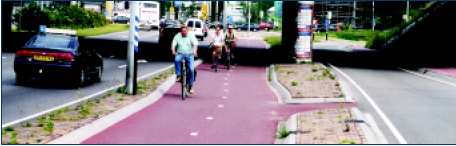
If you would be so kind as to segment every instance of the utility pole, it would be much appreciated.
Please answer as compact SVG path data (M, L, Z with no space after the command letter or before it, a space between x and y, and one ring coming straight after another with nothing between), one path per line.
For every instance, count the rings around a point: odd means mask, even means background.
M227 11L226 13L227 9L226 11L227 7L227 2L225 1L223 1L224 5L223 3L223 28L224 32L226 32L227 26Z
M250 28L251 14L251 3L249 0L248 5L248 36L250 36Z
M139 29L138 24L139 24L138 9L138 1L129 1L130 5L130 19L129 34L129 38L127 54L127 60L126 81L126 88L127 94L132 94L132 95L136 94L136 74L137 66L135 54L138 52L138 44L139 40L138 33Z
M356 11L357 7L356 4L357 4L356 0L354 0L353 3L353 7L352 18L353 16L352 20L353 18L352 23L352 28L356 28Z
M407 0L406 3L406 18L405 19L407 23L409 20L409 6L410 8L409 0Z
M375 21L375 0L372 0L372 31L375 31L375 24L376 26Z

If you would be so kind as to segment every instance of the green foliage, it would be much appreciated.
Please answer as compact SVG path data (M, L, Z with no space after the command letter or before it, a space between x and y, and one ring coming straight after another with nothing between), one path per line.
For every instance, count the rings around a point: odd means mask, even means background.
M46 121L46 117L42 116L43 117L40 117L37 119L38 123L38 127L43 127L45 125Z
M123 86L117 89L117 93L126 94L127 93L126 86Z
M38 30L39 24L43 24L48 27L59 28L69 28L73 29L84 28L90 28L103 26L107 24L108 22L105 17L105 16L99 13L79 7L75 5L57 5L53 7L46 7L42 9L35 3L33 2L28 5L18 10L18 12L13 16L18 24L20 30L29 30L27 31Z
M11 134L11 136L9 140L11 140L7 143L10 144L17 144L17 133L14 131L12 131Z
M77 29L77 35L80 36L93 36L110 33L115 32L125 31L128 30L129 26L128 24L110 24L99 27L91 28L89 28Z
M291 84L293 86L297 86L298 84L298 82L296 81L292 81Z
M281 37L279 36L268 36L264 38L264 41L270 45L272 47L281 45L282 41L281 43Z
M52 134L54 130L54 124L53 120L49 117L47 119L46 117L45 123L45 127L44 125L43 129L50 134Z
M356 142L354 140L344 139L339 143L342 144L356 144Z
M79 106L79 114L84 118L85 118L89 115L91 114L92 110L93 103L91 102L84 102L83 104Z
M349 28L349 30L337 32L335 32L335 36L338 38L347 40L362 41L366 41L370 39L374 34L375 33L370 30L362 29L354 30L350 30Z
M14 128L12 127L6 127L4 130L8 132L13 131L14 131Z
M291 134L291 132L286 128L288 127L282 126L281 126L277 132L276 136L277 136L278 139L283 139L287 137L287 136Z

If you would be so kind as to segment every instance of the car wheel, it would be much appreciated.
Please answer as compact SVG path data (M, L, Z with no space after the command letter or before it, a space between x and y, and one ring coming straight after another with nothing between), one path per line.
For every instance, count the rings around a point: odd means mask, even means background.
M81 69L77 74L75 78L74 86L76 87L80 87L85 85L84 84L86 83L87 76L85 70Z
M103 72L103 68L100 66L101 67L97 67L96 69L96 71L97 69L96 74L93 80L95 81L93 82L98 82L96 83L101 82Z
M16 73L16 80L15 78L16 82L16 85L25 85L27 82L29 78L29 76L23 73Z

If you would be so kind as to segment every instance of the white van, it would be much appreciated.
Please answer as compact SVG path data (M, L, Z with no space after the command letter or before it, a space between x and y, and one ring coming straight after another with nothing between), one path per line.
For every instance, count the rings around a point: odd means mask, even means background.
M140 24L140 28L145 29L159 28L160 9L160 5L159 2L155 1L140 1L139 4L139 14Z
M188 28L188 30L192 32L199 40L203 41L204 39L205 36L206 38L208 31L207 33L207 28L205 22L200 19L192 18L188 18L190 19L187 19L186 23L185 23Z

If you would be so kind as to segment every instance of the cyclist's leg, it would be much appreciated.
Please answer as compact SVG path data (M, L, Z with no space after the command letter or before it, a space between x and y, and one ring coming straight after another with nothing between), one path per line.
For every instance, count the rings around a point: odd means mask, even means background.
M181 71L182 67L181 66L181 62L183 58L183 55L181 54L177 54L176 53L174 62L175 66L175 72L178 77L181 75Z

